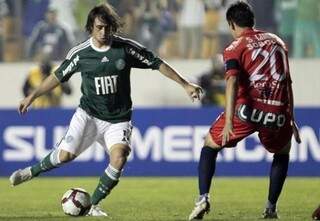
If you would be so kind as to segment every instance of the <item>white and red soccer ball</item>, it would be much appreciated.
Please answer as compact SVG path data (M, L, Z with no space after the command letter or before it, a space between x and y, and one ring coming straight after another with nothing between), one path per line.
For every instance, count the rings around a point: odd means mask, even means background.
M83 216L87 214L90 209L91 206L90 195L87 191L81 188L72 188L65 192L61 200L61 202L62 208L65 214L72 216Z

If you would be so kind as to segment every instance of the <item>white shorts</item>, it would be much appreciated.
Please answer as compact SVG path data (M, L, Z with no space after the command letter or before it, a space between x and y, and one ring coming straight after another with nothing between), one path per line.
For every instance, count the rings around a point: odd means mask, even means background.
M105 149L108 154L112 149L114 144L124 144L130 147L130 141L132 129L131 121L122 122L118 123L112 123L98 119L89 115L81 108L77 108L77 109L72 118L68 129L65 135L56 147L66 151L78 156L80 154L96 141L100 143Z

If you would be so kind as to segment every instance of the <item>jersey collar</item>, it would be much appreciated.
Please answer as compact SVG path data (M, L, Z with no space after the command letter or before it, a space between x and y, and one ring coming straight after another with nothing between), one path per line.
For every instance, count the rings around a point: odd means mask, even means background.
M255 31L253 28L248 28L244 29L242 33L241 32L241 37L249 34Z
M110 48L110 46L107 47L102 49L97 47L93 44L93 40L91 36L90 41L90 45L95 51L100 52L107 52Z
M262 31L252 28L247 28L242 31L244 32L242 32L240 37L241 37L252 34L253 33L258 32L262 32Z

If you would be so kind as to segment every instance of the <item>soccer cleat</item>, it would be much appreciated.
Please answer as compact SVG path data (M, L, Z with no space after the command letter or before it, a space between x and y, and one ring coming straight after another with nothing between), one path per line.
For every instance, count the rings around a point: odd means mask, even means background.
M210 211L210 207L209 198L207 197L200 197L198 201L196 203L194 208L189 216L189 219L187 220L201 220L205 214L206 213L207 215Z
M279 217L277 213L277 210L275 209L270 208L266 208L262 215L262 218L265 219L279 219Z
M12 174L9 179L10 182L12 186L15 186L22 183L27 181L33 178L31 172L31 167L25 167L27 168L17 170L14 172Z
M315 209L312 215L313 220L320 220L320 204L317 209Z
M106 213L101 209L99 205L92 205L87 215L88 216L108 216L107 213Z

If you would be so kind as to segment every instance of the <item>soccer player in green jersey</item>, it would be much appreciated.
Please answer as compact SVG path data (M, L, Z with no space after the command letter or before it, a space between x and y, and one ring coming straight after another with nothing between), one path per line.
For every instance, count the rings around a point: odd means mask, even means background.
M197 85L190 83L178 73L167 63L139 44L131 40L119 37L116 34L121 25L118 16L111 6L106 3L93 8L89 13L86 26L86 30L90 33L91 37L86 41L71 49L66 58L55 73L46 78L35 91L21 101L19 108L20 114L25 114L28 108L36 98L46 93L56 87L61 83L69 80L74 73L81 74L82 82L81 86L82 96L80 100L80 104L72 118L67 132L59 144L45 158L35 165L14 172L10 178L10 182L14 186L31 179L46 171L53 169L73 160L96 141L102 144L109 156L109 164L101 176L97 187L92 195L92 206L88 215L95 216L107 216L97 204L106 197L118 182L130 151L130 139L132 127L131 122L132 107L130 81L130 68L138 68L158 70L167 77L175 81L183 87L192 100L198 99L203 90Z

